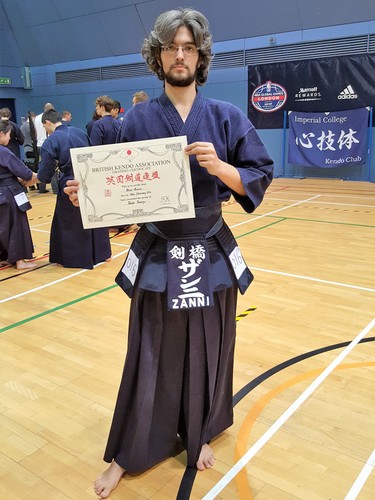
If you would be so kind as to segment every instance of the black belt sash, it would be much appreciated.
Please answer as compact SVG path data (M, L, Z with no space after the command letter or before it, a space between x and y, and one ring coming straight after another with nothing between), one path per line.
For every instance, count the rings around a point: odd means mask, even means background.
M196 218L154 223L148 223L142 226L135 237L123 266L115 280L128 296L132 297L137 278L141 288L162 293L167 288L175 291L169 294L171 309L181 307L173 307L173 303L182 305L182 307L203 307L212 305L211 298L213 285L207 292L207 283L213 281L217 284L215 290L232 286L234 277L242 295L253 280L251 272L243 261L237 243L230 230L223 220L221 214L221 204L210 207L196 208ZM214 262L207 261L211 275L207 282L208 270L202 272L207 275L200 280L195 276L200 283L205 283L202 288L210 299L183 298L187 296L182 294L182 299L178 302L175 297L172 302L173 294L181 285L181 281L177 282L178 268L190 275L196 266L195 261L190 259L200 259L203 255L214 257ZM180 267L171 264L188 251L193 252L184 263L182 258L179 263ZM186 280L185 285L187 292L198 295L198 290L194 291Z

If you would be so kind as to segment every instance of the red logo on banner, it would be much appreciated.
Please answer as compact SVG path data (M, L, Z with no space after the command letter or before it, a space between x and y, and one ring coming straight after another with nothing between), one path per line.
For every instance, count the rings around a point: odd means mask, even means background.
M273 112L281 108L286 103L287 97L287 93L284 87L279 84L268 81L266 83L261 85L256 88L252 94L251 99L252 104L258 111L266 113Z

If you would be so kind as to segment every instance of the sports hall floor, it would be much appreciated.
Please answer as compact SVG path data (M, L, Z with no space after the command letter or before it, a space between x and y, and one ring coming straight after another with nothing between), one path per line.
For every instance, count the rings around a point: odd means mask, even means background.
M234 425L211 443L217 460L213 468L189 477L185 472L185 454L181 453L141 475L125 477L110 498L114 500L170 500L178 497L195 499L292 500L350 499L371 500L375 497L375 185L371 183L313 179L274 179L262 205L252 214L245 214L235 202L225 204L224 214L256 279L244 296L239 296L234 386ZM124 360L129 300L114 282L134 234L111 233L113 260L90 271L58 267L48 263L49 232L56 195L31 192L29 197L33 207L28 213L34 241L37 269L19 272L9 266L0 269L0 498L6 500L82 500L96 498L91 484L104 465L102 458Z

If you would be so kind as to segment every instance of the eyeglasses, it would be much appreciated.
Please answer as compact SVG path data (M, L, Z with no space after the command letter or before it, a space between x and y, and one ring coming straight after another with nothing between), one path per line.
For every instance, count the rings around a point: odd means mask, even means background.
M187 44L182 46L178 46L174 44L168 44L170 45L162 46L161 48L162 52L167 55L173 55L173 56L177 55L178 51L181 49L185 57L193 56L198 54L199 50L194 44Z

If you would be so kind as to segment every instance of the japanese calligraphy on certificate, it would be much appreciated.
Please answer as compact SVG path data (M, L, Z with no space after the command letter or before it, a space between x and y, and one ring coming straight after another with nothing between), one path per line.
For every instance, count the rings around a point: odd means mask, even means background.
M81 213L84 229L177 219L194 218L195 213L189 160L184 151L187 141L186 136L177 137L70 149L75 178L81 183L78 194Z

